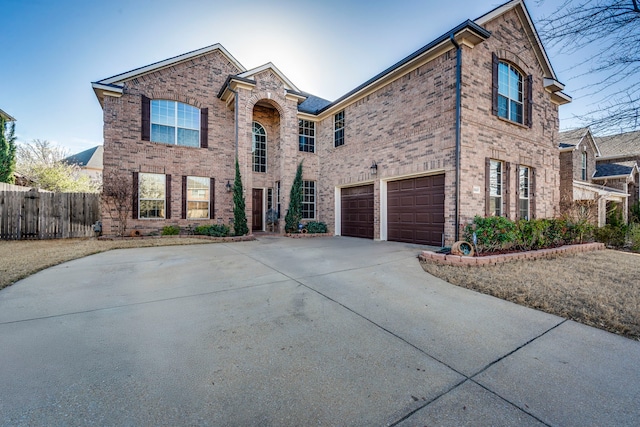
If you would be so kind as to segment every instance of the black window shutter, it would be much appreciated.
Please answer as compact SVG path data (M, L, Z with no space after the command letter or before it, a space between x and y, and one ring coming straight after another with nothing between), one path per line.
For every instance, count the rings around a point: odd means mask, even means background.
M527 123L525 123L530 129L532 126L533 101L533 76L529 74L526 78L526 91L527 95L526 104L526 119Z
M515 198L516 205L515 210L515 219L518 220L520 219L520 165L516 163L515 171L516 180L515 178L516 185Z
M165 219L171 219L171 175L167 173L166 178L166 190L165 188L166 194L165 196L166 200L166 208Z
M139 207L138 203L139 199L139 172L133 172L133 179L132 202L132 219L138 219L138 213Z
M503 181L503 185L502 188L504 189L503 194L503 216L510 218L510 188L511 180L510 176L511 162L505 162L505 173Z
M187 217L187 176L182 176L182 197L181 195L182 201L182 219L186 219Z
M208 148L208 108L202 108L200 111L201 130L200 137L201 140L200 143L201 148Z
M150 119L150 99L143 95L141 95L141 139L145 141L150 141L150 132L151 128Z
M490 158L487 157L485 160L485 216L488 217L490 216Z
M215 217L215 178L210 178L210 204L209 215L210 219L214 219Z
M497 55L494 53L492 53L492 114L498 116L498 85L499 87L498 75L499 61Z
M536 168L530 168L530 188L529 192L530 204L530 218L535 220L536 216Z

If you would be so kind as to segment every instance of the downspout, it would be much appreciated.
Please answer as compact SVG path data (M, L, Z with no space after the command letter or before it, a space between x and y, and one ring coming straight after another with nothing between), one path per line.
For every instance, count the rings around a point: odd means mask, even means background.
M455 198L455 241L459 241L460 215L460 168L461 146L461 70L462 50L460 45L456 42L454 34L450 33L450 39L456 50L456 123L455 146L455 168L456 173Z

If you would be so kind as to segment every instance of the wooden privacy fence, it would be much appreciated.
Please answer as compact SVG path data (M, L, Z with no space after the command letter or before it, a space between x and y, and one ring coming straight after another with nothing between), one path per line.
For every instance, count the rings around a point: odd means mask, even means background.
M89 237L94 235L92 225L100 219L100 195L96 193L59 193L41 192L33 189L29 191L0 191L0 239L9 240L32 239L46 239L80 237Z

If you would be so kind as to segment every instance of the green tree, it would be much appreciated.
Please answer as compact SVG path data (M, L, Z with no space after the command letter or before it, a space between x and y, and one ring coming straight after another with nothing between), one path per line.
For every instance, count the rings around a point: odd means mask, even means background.
M56 192L98 192L100 188L100 183L81 173L81 169L76 165L67 164L64 160L68 155L64 148L53 145L49 141L36 139L27 144L21 144L17 146L17 161L16 170L23 175L37 187L44 190Z
M298 231L298 225L302 218L302 212L303 194L302 183L303 161L297 166L297 170L291 190L290 194L289 207L285 219L285 231L290 233Z
M16 166L16 148L15 125L13 122L9 123L2 117L0 117L0 182L12 184L15 182L15 178L14 174Z
M239 165L237 157L236 156L235 167L235 177L233 190L234 212L234 235L239 236L245 235L249 233L245 208L245 201L243 195L243 188Z

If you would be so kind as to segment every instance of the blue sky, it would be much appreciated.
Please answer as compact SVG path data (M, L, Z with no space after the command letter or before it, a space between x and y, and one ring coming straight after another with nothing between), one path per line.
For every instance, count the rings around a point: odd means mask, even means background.
M72 154L102 143L102 111L91 87L92 82L219 42L248 70L271 61L300 89L330 100L334 100L465 20L476 18L505 2L488 0L452 0L447 2L426 0L364 1L340 0L247 0L243 1L195 0L3 0L1 33L2 49L0 64L0 108L17 119L16 132L21 143L36 139L45 139L67 148ZM560 80L567 85L566 92L573 95L578 82L571 79L577 73L571 66L579 61L547 51ZM576 98L572 104L561 107L561 128L575 127L578 123L571 120L572 115L587 108L587 100ZM529 0L526 5L535 21L552 11L553 1L547 0L542 5Z

